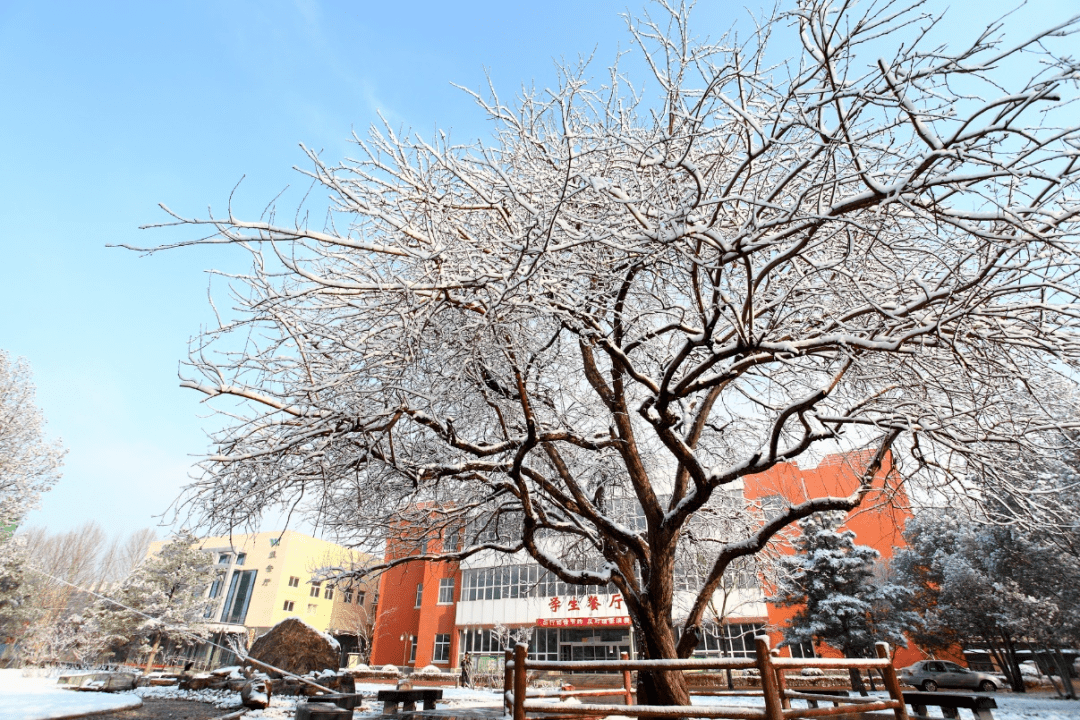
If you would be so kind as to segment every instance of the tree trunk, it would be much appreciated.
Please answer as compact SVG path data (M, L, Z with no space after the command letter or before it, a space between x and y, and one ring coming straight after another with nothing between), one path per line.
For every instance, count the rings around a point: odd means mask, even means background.
M145 676L152 672L153 663L160 645L160 634L156 634L155 639L148 658L144 673Z
M1008 633L1003 632L1002 636L1004 651L1006 657L1010 668L1010 673L1014 678L1014 682L1010 682L1013 692L1022 693L1026 692L1021 671L1016 653L1015 645Z
M1071 677L1070 669L1060 649L1055 647L1052 652L1062 678L1062 684L1068 699L1076 699L1076 692Z
M638 704L655 705L691 705L687 682L681 670L670 671L661 670L659 671L639 671L637 687ZM674 627L668 622L655 622L648 618L637 618L636 621L640 643L639 651L644 659L677 659Z
M853 691L857 691L862 696L868 696L868 692L863 681L860 670L856 668L849 668L849 677Z
M984 640L991 655L996 662L998 667L1007 680L1011 688L1015 688L1016 680L1013 674L1011 666L1002 650L998 647L998 643L987 637L983 637ZM1022 683L1022 676L1020 680Z

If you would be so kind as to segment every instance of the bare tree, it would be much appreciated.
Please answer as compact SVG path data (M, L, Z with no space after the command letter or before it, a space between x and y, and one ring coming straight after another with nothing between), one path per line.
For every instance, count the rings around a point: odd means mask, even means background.
M441 133L427 140L384 128L356 141L358 158L330 166L313 150L306 175L330 194L331 206L319 230L302 211L294 223L280 222L273 206L259 219L172 217L211 233L179 245L231 244L251 255L251 270L233 277L235 315L201 336L182 384L218 401L228 421L186 501L193 514L218 529L254 521L269 506L297 509L362 542L364 533L397 541L404 525L464 534L455 551L398 554L392 563L523 551L568 584L614 584L626 602L647 658L688 657L709 604L731 566L762 550L783 529L813 513L858 507L891 452L907 476L982 500L986 491L1021 493L1025 482L986 462L997 445L1038 456L1045 431L1077 426L1071 392L1077 358L1077 185L1080 138L1072 108L1079 66L1053 49L1080 26L1075 16L1015 45L1005 41L996 22L956 49L936 46L928 38L938 19L916 5L799 0L791 10L759 19L752 33L709 41L692 35L687 8L660 3L661 18L627 19L632 40L657 93L648 96L616 64L599 86L588 81L586 67L564 67L557 85L505 102L492 90L474 97L493 122L493 142L459 146ZM709 566L684 614L674 617L675 567L691 522L747 478L824 446L858 448L858 488L849 495L807 498L713 547ZM642 673L639 690L647 703L687 703L680 672ZM777 64L777 47L798 52Z

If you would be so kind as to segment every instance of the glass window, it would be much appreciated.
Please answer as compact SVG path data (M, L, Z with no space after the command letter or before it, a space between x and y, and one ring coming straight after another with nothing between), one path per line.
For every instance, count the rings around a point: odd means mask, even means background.
M300 583L300 577L291 576L289 579L288 584L289 587L298 587Z
M460 539L459 531L456 529L452 529L447 532L443 545L443 552L455 552L458 550Z
M321 583L312 582L309 594L312 597L318 598L320 594L321 587Z
M293 601L285 600L283 610L287 612L290 612L294 610L295 603Z
M218 565L226 565L230 564L231 555L227 553L223 553L218 555Z
M326 586L324 593L324 599L331 600L333 599L334 588L331 586Z
M438 602L440 604L452 604L453 602L455 578L440 578Z
M436 634L434 642L433 662L448 663L450 656L450 634Z
M353 597L353 591L350 589L344 591L343 598L343 602L347 604L351 604Z
M361 606L364 604L366 596L366 592L362 591L357 592L356 604Z
M247 613L255 581L257 570L235 571L232 576L229 589L220 620L222 622L236 624L243 624Z
M410 636L410 644L409 663L415 663L416 657L417 644L417 640L416 636Z
M416 588L415 605L417 608L421 607L422 603L423 587L423 583L418 583Z
M316 613L317 611L317 605L315 604L308 604L307 607L307 614L311 615Z
M246 553L239 553L236 557L235 564L239 566L244 566L246 559Z

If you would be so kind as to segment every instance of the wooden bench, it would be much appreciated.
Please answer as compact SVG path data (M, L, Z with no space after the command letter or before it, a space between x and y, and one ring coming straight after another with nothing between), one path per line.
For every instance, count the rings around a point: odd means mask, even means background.
M382 690L378 691L377 699L383 702L382 714L387 715L397 714L400 703L403 712L416 711L415 702L422 701L424 710L434 710L436 706L436 701L442 698L443 689L431 688L400 690Z
M990 696L958 693L926 692L903 692L905 703L911 706L913 713L912 717L927 717L927 706L935 706L941 708L944 718L960 719L959 708L970 709L977 720L993 720L992 709L997 707L996 701Z

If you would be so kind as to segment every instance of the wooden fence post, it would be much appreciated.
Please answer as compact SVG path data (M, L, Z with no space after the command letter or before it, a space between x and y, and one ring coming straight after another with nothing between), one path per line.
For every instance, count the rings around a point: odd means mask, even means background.
M905 702L895 668L891 661L882 671L883 679L891 697L899 702L899 708L893 710L897 720L909 720ZM879 642L875 644L875 649L877 657L883 659L890 659L890 649L888 644L883 642Z
M775 670L776 679L781 705L785 709L791 708L791 702L786 693L786 688L785 669L777 667ZM771 657L779 657L779 648L770 650Z
M512 706L509 698L512 688L512 677L510 667L514 657L512 649L506 648L504 652L504 661L503 672L504 676L503 691L503 704L505 713L509 715L512 711Z
M526 698L527 684L526 669L527 645L519 643L515 645L513 653L514 663L514 676L513 695L514 699L513 714L513 720L526 720L525 711L523 706Z
M765 706L765 720L783 720L783 710L774 667L771 661L768 635L759 635L754 638L757 664L760 675Z
M633 704L631 677L631 671L627 669L623 671L623 677L625 700L625 705L629 706ZM621 660L627 661L629 658L628 653L621 653Z

